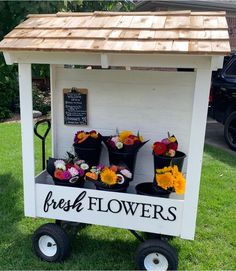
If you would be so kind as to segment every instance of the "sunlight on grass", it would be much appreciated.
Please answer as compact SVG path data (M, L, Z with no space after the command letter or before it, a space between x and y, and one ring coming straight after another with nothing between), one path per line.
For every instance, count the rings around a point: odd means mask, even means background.
M51 264L40 261L32 251L31 242L31 235L40 225L49 221L45 219L39 219L25 218L23 212L23 195L21 149L20 124L16 123L1 123L0 128L1 141L0 148L1 157L0 170L0 186L1 204L0 215L1 219L0 226L0 269L49 270L111 270L134 270L133 258L134 252L139 243L127 230L90 225L80 230L76 237L71 237L72 253L69 259L65 263ZM198 214L195 241L188 241L175 237L171 242L177 250L179 255L179 270L185 270L230 270L236 269L236 198L235 194L236 170L236 158L227 153L206 145L204 156ZM41 172L41 142L35 137L36 172ZM50 155L51 144L49 135L47 142L47 156Z

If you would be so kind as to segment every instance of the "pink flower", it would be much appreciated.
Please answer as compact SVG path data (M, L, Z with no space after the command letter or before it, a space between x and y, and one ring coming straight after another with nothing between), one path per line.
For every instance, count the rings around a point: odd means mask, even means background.
M79 176L84 176L85 171L83 169L79 168L78 170Z
M69 180L72 176L69 171L64 171L63 174L63 176L65 180Z
M78 170L74 167L69 168L68 170L72 177L75 176L79 174Z

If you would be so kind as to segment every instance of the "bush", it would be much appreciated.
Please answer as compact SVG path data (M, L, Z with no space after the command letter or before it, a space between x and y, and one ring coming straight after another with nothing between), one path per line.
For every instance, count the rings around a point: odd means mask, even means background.
M0 56L0 120L10 117L10 113L13 112L17 111L19 108L19 99L18 82L17 67L16 65L8 66L4 63L2 53Z
M45 115L51 110L50 101L50 95L49 91L43 91L36 87L34 87L33 90L33 109L36 110L40 111L43 115Z

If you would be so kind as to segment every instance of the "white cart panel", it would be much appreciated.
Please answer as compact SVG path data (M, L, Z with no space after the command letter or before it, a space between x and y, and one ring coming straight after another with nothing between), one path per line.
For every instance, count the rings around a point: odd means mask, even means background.
M36 214L38 217L51 218L67 221L81 222L108 226L112 226L120 228L130 229L176 236L180 236L183 205L183 201L181 200L142 196L143 195L120 193L101 191L90 189L65 187L45 184L36 184Z

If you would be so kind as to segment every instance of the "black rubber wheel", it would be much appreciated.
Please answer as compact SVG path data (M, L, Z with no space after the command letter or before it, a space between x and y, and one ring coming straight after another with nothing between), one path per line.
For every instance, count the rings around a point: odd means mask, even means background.
M177 270L178 263L178 259L177 254L174 248L165 241L156 239L150 239L140 244L135 254L135 260L136 268L139 270Z
M232 112L227 118L225 122L224 129L224 134L225 140L228 145L232 150L236 151L236 112Z
M50 262L59 262L63 261L66 257L68 257L70 252L69 239L67 234L66 233L59 225L51 223L48 223L43 225L37 229L34 233L32 237L32 241L34 250L37 256L43 260Z

